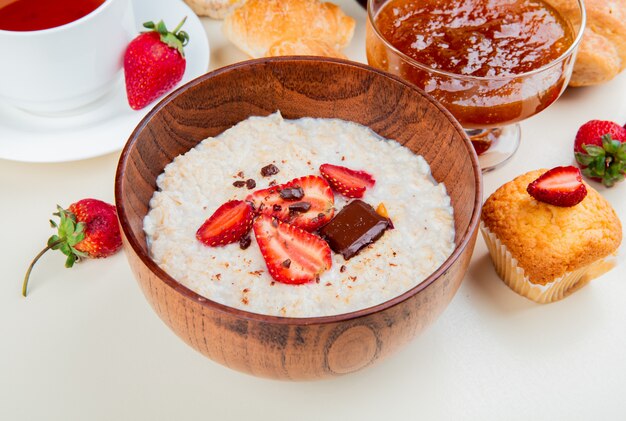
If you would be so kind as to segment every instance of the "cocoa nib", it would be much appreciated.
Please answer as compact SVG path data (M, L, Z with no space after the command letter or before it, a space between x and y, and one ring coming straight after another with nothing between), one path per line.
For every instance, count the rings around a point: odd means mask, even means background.
M239 241L239 245L242 250L243 250L247 249L250 245L251 243L251 239L249 235L247 234L246 233Z
M301 199L304 195L303 189L300 187L288 187L288 188L281 189L279 194L282 199L287 200L297 200Z
M240 188L246 185L246 182L241 180L238 180L232 183L234 187Z
M293 204L289 205L289 211L292 213L303 213L308 211L311 207L311 203L302 201L304 202L297 202Z
M342 265L340 268L340 272L342 273L346 271L346 269L347 269L345 265Z
M265 177L277 174L279 171L278 166L277 168L274 164L270 164L265 166L261 169L261 175Z
M274 204L273 207L273 211L280 212L282 208L281 205L277 204Z
M250 179L246 180L245 184L248 189L252 189L256 187L256 183L254 179Z
M286 268L289 268L291 264L291 260L289 259L287 259L282 262L282 266Z

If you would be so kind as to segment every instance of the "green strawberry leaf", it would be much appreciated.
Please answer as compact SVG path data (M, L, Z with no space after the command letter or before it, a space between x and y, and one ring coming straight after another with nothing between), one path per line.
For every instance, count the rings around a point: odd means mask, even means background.
M593 170L597 176L602 177L605 173L606 166L604 161L602 160L595 160L590 166Z
M83 233L86 225L84 222L80 222L76 224L76 225L74 233L77 235Z
M65 265L66 268L70 268L73 266L77 259L76 255L72 254L69 254L66 260Z
M165 24L163 20L161 20L157 23L156 27L156 31L163 35L165 35L169 32L168 31Z
M61 243L59 249L61 252L67 256L71 255L72 253L71 246L65 242L63 243Z
M75 228L75 223L70 219L66 219L63 224L63 227L65 234L66 237L69 238L73 237L74 232Z
M170 33L166 33L161 35L161 41L163 42L172 48L177 49L178 49L179 46L181 42L180 41L174 34Z
M615 155L618 151L622 143L617 140L613 140L610 134L609 134L602 136L602 147L608 155Z
M596 157L600 157L598 156L604 157L605 153L605 151L602 147L594 145L583 145L583 149L591 156Z
M575 155L576 161L580 164L584 166L589 166L595 159L595 158L587 154L579 153L581 152L576 152Z

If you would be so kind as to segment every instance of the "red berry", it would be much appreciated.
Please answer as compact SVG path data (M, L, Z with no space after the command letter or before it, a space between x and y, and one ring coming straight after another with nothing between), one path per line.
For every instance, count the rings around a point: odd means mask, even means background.
M116 208L112 205L96 199L83 199L75 203L71 204L67 210L57 205L58 212L53 214L61 219L58 223L50 220L52 226L59 231L48 239L47 246L35 258L28 267L23 283L22 294L26 297L29 277L33 267L40 257L49 249L59 250L67 256L65 267L72 267L74 263L82 258L101 258L110 256L121 248L122 242L118 222Z
M587 190L583 182L580 170L573 166L568 166L564 167L556 167L546 172L528 185L527 190L531 196L540 201L553 205L563 207L571 207L581 202L587 194Z
M76 220L85 224L84 231L85 235L84 239L75 245L76 250L86 253L91 258L100 258L107 257L115 253L121 246L121 235L119 230L116 210L114 206L96 199L83 199L69 206L68 210L76 216Z
M596 181L602 182L607 187L613 186L617 182L624 180L626 173L626 128L610 121L596 120L591 120L580 127L577 133L574 144L574 154L579 167L583 169L582 174Z
M252 224L254 215L252 209L249 204L240 200L232 200L222 205L201 225L196 234L196 238L205 245L212 247L217 247L239 241L250 229Z
M183 77L186 66L183 47L187 43L189 38L186 32L179 30L186 18L171 33L167 30L163 21L159 21L156 25L152 22L143 23L145 27L151 30L139 35L130 42L124 54L124 69L128 102L132 109L139 110L155 100L173 88Z
M310 282L318 278L320 274L332 266L331 251L327 243L317 236L292 225L285 223L266 215L260 215L254 223L253 228L257 242L270 274L276 281L289 284L300 284Z
M361 198L368 187L370 188L374 186L375 182L374 178L368 173L364 171L357 171L341 166L329 164L324 164L320 166L320 171L322 175L328 182L334 190L343 195L350 198Z
M283 184L255 191L245 199L252 204L257 213L268 215L308 231L313 231L330 221L334 214L334 196L328 183L321 177L313 175L300 177Z

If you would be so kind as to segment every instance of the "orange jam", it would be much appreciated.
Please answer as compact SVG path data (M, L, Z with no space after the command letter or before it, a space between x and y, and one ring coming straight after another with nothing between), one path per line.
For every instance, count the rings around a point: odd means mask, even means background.
M556 59L567 50L573 41L573 33L557 11L541 0L492 1L488 0L390 0L377 15L376 24L382 34L394 47L415 60L430 67L458 74L478 76L497 76L523 73L542 66Z
M528 117L544 109L557 98L565 87L568 60L538 74L514 77L555 62L568 50L575 38L574 30L558 11L543 0L390 0L376 13L373 23L385 40L399 51L422 65L416 66L385 45L368 26L367 43L368 62L372 65L399 75L427 91L446 106L465 128L488 127L511 123ZM463 76L456 77L426 70L433 69ZM487 82L473 77L488 78ZM505 81L493 79L505 77Z

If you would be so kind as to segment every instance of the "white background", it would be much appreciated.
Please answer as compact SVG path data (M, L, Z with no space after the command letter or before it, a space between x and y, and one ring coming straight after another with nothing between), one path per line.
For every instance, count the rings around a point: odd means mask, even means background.
M1 281L0 286L0 420L170 420L174 419L353 420L395 419L626 420L626 282L623 246L620 250L619 266L564 301L548 305L537 305L511 292L495 275L482 238L478 239L471 265L459 292L439 320L403 350L375 366L341 378L311 383L289 383L255 378L228 369L210 361L180 341L158 318L144 299L128 268L124 252L105 260L86 261L69 270L64 268L62 254L44 256L33 273L29 298L20 295L23 272L52 232L47 223L57 203L65 206L86 196L113 202L113 182L119 152L97 158L62 164L27 164L0 160ZM569 91L552 107L522 124L523 138L519 152L508 165L484 176L485 198L499 185L528 170L572 163L571 143L579 125L595 118L626 122L626 74L603 86ZM203 20L211 45L211 69L245 58L222 37L219 21ZM355 36L347 52L350 58L364 62L364 11L352 0L337 2L358 21ZM594 185L612 204L626 223L626 182L610 190Z

